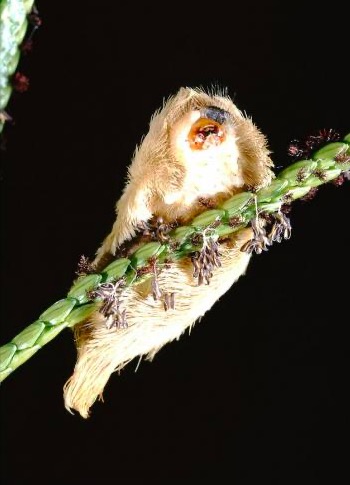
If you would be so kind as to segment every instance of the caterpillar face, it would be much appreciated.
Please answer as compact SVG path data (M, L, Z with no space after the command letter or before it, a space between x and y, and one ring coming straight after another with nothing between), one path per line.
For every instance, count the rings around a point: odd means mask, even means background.
M188 141L192 150L206 150L214 146L218 146L226 140L226 130L223 124L229 120L230 116L228 112L216 107L209 107L200 111L200 117L193 124L188 135Z
M165 201L171 203L181 200L185 205L190 205L200 197L207 198L219 193L230 193L233 188L238 188L244 185L243 173L239 161L239 151L237 143L237 137L232 116L229 112L217 106L210 106L192 110L183 115L173 126L170 133L170 145L173 157L181 166L184 174L183 183L181 189L182 194L178 193L169 194Z

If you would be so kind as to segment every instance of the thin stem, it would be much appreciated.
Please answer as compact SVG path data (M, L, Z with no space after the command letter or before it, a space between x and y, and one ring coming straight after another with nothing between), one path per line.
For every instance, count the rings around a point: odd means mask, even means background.
M270 184L256 193L246 192L235 195L215 209L208 210L195 217L189 225L178 227L169 233L169 240L165 243L155 241L143 244L128 258L117 259L103 269L101 273L95 273L80 277L75 281L66 298L57 302L39 316L37 320L26 328L9 343L0 347L0 381L3 380L63 330L85 320L90 314L98 308L101 295L108 290L110 283L122 282L127 285L135 284L147 275L147 271L143 272L152 262L162 263L167 259L177 260L197 251L210 229L210 238L214 241L238 231L252 222L254 228L260 226L256 214L276 214L281 221L281 209L284 204L290 204L295 200L305 196L314 188L335 179L350 170L350 133L340 142L327 143L322 149L315 151L309 159L295 162L278 174ZM271 241L278 241L289 236L289 229L284 226L282 231L275 229ZM249 248L255 249L253 241Z

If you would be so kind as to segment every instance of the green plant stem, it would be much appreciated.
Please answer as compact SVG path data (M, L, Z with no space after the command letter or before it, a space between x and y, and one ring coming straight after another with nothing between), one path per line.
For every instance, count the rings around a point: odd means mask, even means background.
M66 298L57 302L39 316L37 320L26 328L9 343L0 347L0 382L4 379L65 328L71 327L87 318L97 307L98 301L92 299L91 292L102 283L115 282L123 278L127 285L136 284L139 279L140 269L149 265L150 257L160 263L166 259L179 259L199 249L193 236L199 234L203 236L208 234L215 239L234 233L245 227L260 213L279 213L283 204L291 202L306 195L313 188L333 180L343 173L350 171L350 133L340 142L326 144L323 148L313 153L310 159L295 162L278 174L271 184L256 193L246 192L235 195L215 209L208 210L193 219L190 225L178 227L170 232L170 241L163 244L156 241L141 245L129 258L117 259L104 268L102 272L80 277L74 283Z
M26 32L28 24L27 15L31 10L33 6L34 0L0 0L0 116L0 133L2 132L6 119L4 111L10 98L12 92L11 77L14 73L17 67L20 57L20 49L19 47L22 42Z

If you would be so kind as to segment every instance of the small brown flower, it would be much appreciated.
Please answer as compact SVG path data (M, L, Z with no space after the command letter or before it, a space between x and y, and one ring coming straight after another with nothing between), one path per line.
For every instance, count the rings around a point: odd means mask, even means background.
M325 170L321 169L316 169L311 173L314 173L312 174L321 180L324 181L326 181L327 178Z
M106 325L108 329L115 327L118 329L127 328L126 309L122 310L120 308L120 301L119 301L121 290L124 285L124 280L120 279L115 283L105 283L101 284L94 290L88 293L89 298L94 299L102 300L102 304L99 311L106 319Z
M94 273L95 269L94 266L88 257L81 255L79 260L75 274L79 276L87 275L89 274Z
M220 256L221 256L219 249L220 247L218 242L217 242L212 238L210 237L204 241L202 249L192 254L191 260L194 268L193 277L198 279L198 285L205 284L209 284L212 277L214 268L221 266Z
M21 46L20 48L23 54L25 55L31 52L33 48L33 42L30 38L24 42Z
M299 169L297 173L296 178L297 183L302 183L307 177L308 173L305 167L303 167Z
M29 81L28 77L19 72L18 72L13 76L12 81L13 88L18 92L22 93L27 91L29 87Z

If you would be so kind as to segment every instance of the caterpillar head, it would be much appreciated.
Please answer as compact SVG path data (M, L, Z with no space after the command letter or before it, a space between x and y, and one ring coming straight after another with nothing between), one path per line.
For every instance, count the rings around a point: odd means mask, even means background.
M163 202L169 206L173 214L177 212L176 208L192 206L198 198L212 198L219 194L226 194L227 197L245 188L256 190L268 184L273 176L271 169L273 165L269 156L266 139L250 119L243 115L228 96L221 93L208 93L198 89L182 88L177 94L168 100L160 111L156 112L151 121L149 131L135 155L134 164L130 169L130 176L152 180L152 191L158 201L158 206Z

